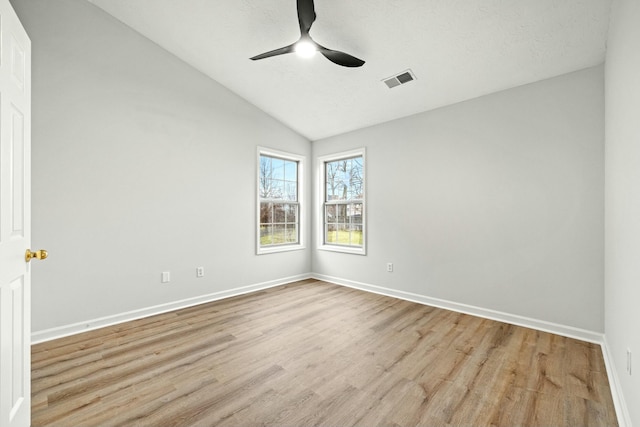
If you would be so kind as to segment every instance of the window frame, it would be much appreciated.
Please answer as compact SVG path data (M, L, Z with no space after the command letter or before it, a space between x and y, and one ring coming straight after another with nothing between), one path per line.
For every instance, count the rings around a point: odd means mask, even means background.
M256 197L256 214L255 218L256 242L256 255L285 252L305 249L306 210L304 206L305 195L304 186L305 157L297 154L260 146L257 147L256 162L256 187L255 191ZM261 156L266 156L291 161L297 162L297 201L293 202L292 201L282 200L282 204L297 204L298 208L298 243L287 243L265 246L261 245L260 232L260 224L261 204L262 200L260 196L260 160Z
M361 255L366 255L367 251L367 205L366 201L367 175L366 170L367 166L366 153L366 149L363 147L356 149L322 156L318 157L317 162L318 208L317 215L316 228L317 248L320 250ZM362 157L363 164L362 173L363 184L362 199L357 199L358 203L362 202L362 246L357 246L345 245L325 243L326 233L325 235L327 197L326 190L326 163L353 158ZM347 203L329 203L334 205Z

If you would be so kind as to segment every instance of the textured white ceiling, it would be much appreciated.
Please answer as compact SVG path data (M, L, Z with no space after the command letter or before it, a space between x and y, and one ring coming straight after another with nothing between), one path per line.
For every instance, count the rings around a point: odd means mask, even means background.
M323 138L599 64L604 61L609 16L610 0L314 0L317 18L310 32L315 40L326 47L347 52L367 62L360 68L339 67L318 54L308 60L292 54L251 62L248 57L292 43L300 36L294 0L88 0L301 134L312 140ZM389 90L382 80L409 68L413 70L418 80Z

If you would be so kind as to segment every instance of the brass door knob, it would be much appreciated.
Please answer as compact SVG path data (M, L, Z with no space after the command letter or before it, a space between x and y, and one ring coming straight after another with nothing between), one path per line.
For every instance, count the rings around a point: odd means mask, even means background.
M25 260L26 262L30 262L32 258L36 258L39 260L43 260L47 258L48 257L48 253L47 251L42 249L37 251L33 252L29 249L27 249L25 255Z

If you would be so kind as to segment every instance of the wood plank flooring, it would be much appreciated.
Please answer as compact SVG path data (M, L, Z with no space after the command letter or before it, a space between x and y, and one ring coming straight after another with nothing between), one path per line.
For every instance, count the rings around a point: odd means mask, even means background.
M32 347L32 426L402 426L613 426L617 423L600 347L594 344L312 280L307 280L39 344Z

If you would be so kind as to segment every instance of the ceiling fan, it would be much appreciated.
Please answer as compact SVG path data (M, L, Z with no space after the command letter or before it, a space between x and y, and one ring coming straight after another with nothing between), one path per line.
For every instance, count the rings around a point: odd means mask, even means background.
M297 7L301 36L298 41L290 45L260 54L249 59L254 60L258 60L279 55L290 53L295 51L302 56L312 56L317 51L319 52L332 62L339 65L347 67L360 67L366 62L346 53L326 48L313 40L309 34L310 29L316 18L316 14L314 8L314 0L297 0Z

